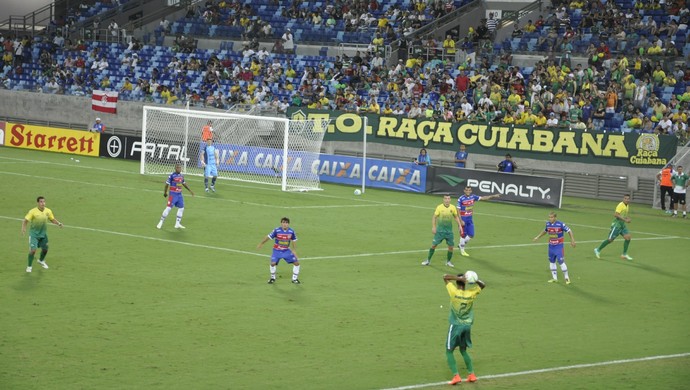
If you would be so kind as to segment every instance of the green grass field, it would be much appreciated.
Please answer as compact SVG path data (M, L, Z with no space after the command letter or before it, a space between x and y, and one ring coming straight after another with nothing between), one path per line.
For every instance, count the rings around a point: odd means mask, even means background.
M438 250L429 268L420 266L431 242L431 213L442 197L373 190L357 198L350 187L323 184L324 192L281 193L278 188L221 181L215 194L204 194L201 177L186 177L197 197L185 193L184 231L173 229L174 213L160 230L154 228L164 207L164 177L139 176L136 162L81 157L78 164L67 155L0 148L2 262L0 266L0 389L48 388L53 389L321 389L448 388L443 383L451 378L444 355L448 300L442 274L474 269L488 286L476 303L471 354L479 381L470 386L479 389L589 389L634 388L685 389L690 378L690 312L685 301L690 295L690 220L672 219L645 205L631 204L632 261L619 260L622 239L607 247L598 261L591 252L606 236L616 202L566 198L558 217L573 228L578 247L565 249L573 284L549 284L546 238L535 244L532 240L543 228L549 209L483 201L475 207L476 238L468 245L469 259L455 255L456 270L445 267L445 250ZM50 248L47 271L35 264L33 273L26 274L27 238L20 235L21 220L40 194L66 227L49 226ZM290 284L291 267L281 262L277 284L267 285L270 245L257 252L257 243L278 224L281 216L289 216L298 235L302 285Z

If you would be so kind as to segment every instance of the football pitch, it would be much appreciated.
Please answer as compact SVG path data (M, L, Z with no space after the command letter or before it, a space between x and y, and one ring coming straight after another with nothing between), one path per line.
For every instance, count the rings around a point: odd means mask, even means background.
M446 250L440 245L429 267L420 266L432 241L431 217L443 197L368 189L363 196L354 196L352 187L323 184L324 192L282 193L279 188L219 180L216 193L205 194L201 177L185 177L196 197L185 191L184 230L173 229L175 208L160 231L155 227L165 206L163 176L140 176L138 163L0 147L2 261L0 267L0 389L48 388L53 389L445 389L451 376L444 353L449 301L441 275L473 269L488 286L476 300L472 355L478 382L458 386L482 389L591 389L634 388L685 389L690 379L690 284L690 219L671 218L645 205L631 203L632 261L621 260L622 238L615 240L596 260L592 250L606 237L617 201L565 198L557 217L572 228L578 246L565 248L572 283L548 283L547 238L531 241L543 228L550 209L487 201L475 205L476 237L466 247L471 257L454 256L455 269L445 266ZM26 273L27 237L21 235L21 220L40 194L65 227L48 226L50 248L47 271L34 262L33 273ZM270 244L256 251L256 246L285 215L297 233L302 285L290 284L291 266L279 263L277 283L268 285ZM466 376L463 360L455 352L462 377Z

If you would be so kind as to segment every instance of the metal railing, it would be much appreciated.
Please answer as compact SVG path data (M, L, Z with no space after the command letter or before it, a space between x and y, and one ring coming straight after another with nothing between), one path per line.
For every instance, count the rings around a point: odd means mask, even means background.
M126 3L102 13L95 15L75 24L72 28L72 33L76 33L80 39L90 39L101 40L95 38L102 38L99 30L108 26L100 26L97 30L93 27L96 22L106 24L110 19L114 19L121 14L134 11L141 11L145 6L153 1L161 2L161 6L155 13L168 12L168 7L164 5L166 0L131 0ZM127 21L120 27L129 32L141 26L140 19L150 18L150 15L146 15L139 18ZM161 15L157 15L156 18L160 18Z
M466 4L459 8L421 27L410 34L407 38L413 38L418 36L422 36L430 33L436 30L442 26L451 22L457 19L461 14L474 7L480 5L480 0L476 0Z
M49 26L51 21L55 19L55 4L51 3L32 12L24 16L12 15L7 20L0 22L0 31L5 31L16 36L28 36L33 37L41 33Z
M502 11L502 17L498 23L497 30L498 30L512 23L516 23L523 17L531 13L536 10L542 11L543 4L543 0L538 0L518 10L514 11Z
M401 58L398 53L401 39L411 40L412 39L419 36L423 36L431 33L442 26L452 22L460 17L462 13L464 13L473 8L481 5L480 0L474 0L451 12L423 26L406 36L401 37L386 47L391 51L386 60L390 66L390 59Z

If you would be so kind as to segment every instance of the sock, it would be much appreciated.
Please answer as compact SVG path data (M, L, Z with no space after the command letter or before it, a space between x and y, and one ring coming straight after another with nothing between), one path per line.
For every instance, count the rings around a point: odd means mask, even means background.
M463 251L464 250L466 242L465 238L460 238L460 247Z
M217 177L213 177L212 180L211 185L214 186L215 186L216 181Z
M162 222L166 219L168 215L171 210L171 207L166 207L163 212L162 214L161 221Z
M435 248L430 248L428 254L427 260L430 261L435 251Z
M31 253L28 256L28 267L31 267L35 256L35 254Z
M269 268L271 276L271 279L275 279L276 277L276 271L277 267L275 265L271 265Z
M473 367L472 360L470 356L467 352L466 349L460 349L460 352L463 358L468 371L468 373L473 373Z
M451 250L448 250L447 255L447 262L451 262L449 261L451 260L453 256L453 252L455 251Z
M553 280L557 280L557 267L555 263L550 263L550 268Z
M182 215L183 217L184 208L179 208L181 209L178 209L176 217L176 224L180 224L181 223Z
M624 255L628 253L628 250L630 243L631 240L625 240L624 243L623 249L623 253Z
M466 236L464 240L465 240L465 245L473 238L469 236Z
M446 350L446 354L447 362L448 366L454 375L459 375L459 371L457 367L457 363L452 350Z
M293 273L292 280L297 280L300 270L300 266L298 265L294 265L293 268Z
M674 210L673 213L675 215L677 215L677 210Z
M610 242L608 240L604 240L597 249L599 250L597 251L602 251Z
M46 256L47 256L47 254L48 250L42 250L42 251L39 258L40 261L44 261Z
M567 280L569 280L569 275L567 266L564 261L563 263L560 264L560 267L564 275L564 278Z
M206 177L205 176L204 181L205 188L208 188L208 178Z

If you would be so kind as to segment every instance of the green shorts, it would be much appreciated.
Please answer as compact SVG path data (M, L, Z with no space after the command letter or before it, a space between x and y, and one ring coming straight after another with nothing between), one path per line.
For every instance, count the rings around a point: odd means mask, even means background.
M609 240L614 240L617 236L621 235L625 235L629 234L629 232L626 225L624 224L612 224L608 237Z
M468 348L472 348L471 333L471 325L455 325L451 324L448 329L446 343L446 349L453 351L456 347L461 349Z
M48 238L47 236L43 237L39 237L31 236L30 234L29 241L30 250L34 251L35 250L39 248L44 249L42 250L47 250L48 246Z
M454 247L455 246L454 241L454 234L451 232L437 232L434 236L432 243L432 246L436 246L438 245L444 240L446 241L448 246L450 247Z

